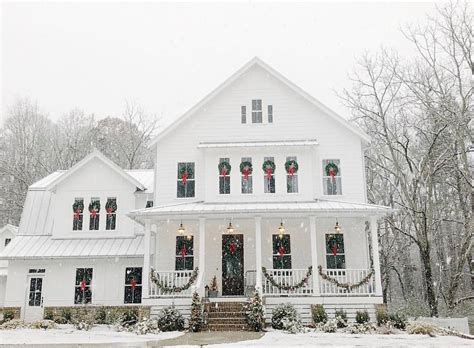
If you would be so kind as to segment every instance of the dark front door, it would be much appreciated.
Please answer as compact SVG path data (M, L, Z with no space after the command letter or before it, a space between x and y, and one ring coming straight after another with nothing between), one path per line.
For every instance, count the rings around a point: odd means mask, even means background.
M236 296L244 294L244 260L243 237L242 233L237 235L222 235L222 296L229 296L233 295Z

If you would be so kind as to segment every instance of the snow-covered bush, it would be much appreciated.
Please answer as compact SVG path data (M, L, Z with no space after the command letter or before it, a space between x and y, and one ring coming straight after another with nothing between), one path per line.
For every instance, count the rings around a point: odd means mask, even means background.
M159 312L157 320L158 322L158 326L161 331L168 331L183 330L184 326L184 319L181 313L173 306L169 306L164 308Z
M53 329L57 328L57 326L55 322L51 320L39 320L30 324L30 328L37 329L45 329L45 330L49 329Z
M376 311L376 321L378 326L380 326L388 323L390 319L385 307L378 307Z
M292 304L286 303L288 304L281 304L275 307L272 312L272 327L276 329L283 330L293 333L300 332L302 329L302 325L301 320L299 314L295 308Z
M137 309L131 309L122 313L121 318L121 325L125 327L127 327L135 325L138 321L139 314Z
M312 311L312 315L313 321L315 324L324 323L327 321L328 317L325 310L323 306L319 304L315 305L313 305L311 309Z
M107 324L107 312L105 308L104 307L98 307L95 313L94 320L94 322L97 324Z
M368 322L364 322L366 323L357 323L349 327L349 332L353 334L366 334L376 330L376 325Z
M84 320L78 320L80 321L75 321L73 324L74 326L77 330L88 331L93 327L93 325L92 321Z
M23 320L17 319L13 319L8 321L7 321L0 325L0 329L7 330L17 329L22 328L27 328L28 326Z
M14 319L14 312L10 310L5 310L3 313L3 320L6 322Z
M54 320L54 315L52 311L48 309L47 308L44 312L43 317L44 320Z
M336 319L330 319L322 326L322 330L327 333L332 333L336 332L338 327L338 323Z
M337 325L338 328L342 328L347 327L347 314L344 310L340 309L335 311L335 318Z
M245 306L246 316L247 322L252 329L257 332L262 330L264 326L265 322L265 313L262 299L258 291L255 291L250 303Z
M196 332L201 331L203 324L203 307L201 299L197 292L194 292L193 295L191 307L191 312L189 324L189 327L191 331Z
M66 324L67 323L71 323L72 321L72 312L70 308L63 308L61 311L61 318L63 318Z
M363 310L365 311L358 311L356 312L356 316L355 318L357 323L360 324L368 323L370 320L369 314L368 314L367 310Z
M396 313L394 314L390 314L389 317L390 323L396 328L401 330L405 330L406 328L407 322L407 318L402 314Z
M133 328L133 332L134 332L138 335L144 335L149 333L154 334L161 332L158 326L158 321L155 319L146 319L146 318L138 322Z
M407 332L410 334L417 334L433 336L439 331L437 327L431 324L426 323L422 322L411 322L407 327Z

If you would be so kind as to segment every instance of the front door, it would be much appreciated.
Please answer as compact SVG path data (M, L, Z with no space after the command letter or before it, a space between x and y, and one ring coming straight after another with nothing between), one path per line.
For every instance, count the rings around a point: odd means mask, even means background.
M28 278L28 287L26 291L25 311L24 318L25 321L29 322L43 319L43 292L44 276L40 275L29 275Z
M242 234L222 235L222 296L237 296L244 295L244 256L243 235Z

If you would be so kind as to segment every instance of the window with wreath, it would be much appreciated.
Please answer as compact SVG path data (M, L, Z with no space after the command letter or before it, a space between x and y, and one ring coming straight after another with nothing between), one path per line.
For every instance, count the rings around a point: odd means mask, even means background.
M229 158L221 158L220 157L218 166L219 178L219 193L222 194L230 194L230 177L231 167Z
M252 100L252 123L262 123L263 118L262 115L262 100L260 99L254 99L256 100Z
M117 215L116 217L117 206L117 202L116 198L107 198L106 209L106 230L115 230L116 228L116 221Z
M287 157L285 164L286 177L287 181L287 193L297 193L298 191L298 165L297 158L294 156L290 157Z
M73 229L74 231L83 229L83 217L84 203L84 199L82 198L75 198L72 208L73 212Z
M250 157L243 157L241 160L240 168L241 176L241 193L244 194L252 194L253 191L252 172L253 171L252 160Z
M142 267L127 267L125 273L125 280L124 299L124 303L141 303L142 293Z
M89 212L90 219L89 224L89 230L99 230L100 222L100 211L101 207L99 198L91 198L91 201L88 208Z
M91 287L93 272L93 268L77 268L76 271L75 287L74 302L76 304L86 304L91 303L92 295L92 287Z
M264 160L262 167L264 174L264 192L267 193L275 193L275 171L276 165L275 167L274 157L265 157Z
M177 178L177 198L195 197L195 164L192 162L184 162L178 163Z
M176 236L176 245L175 270L194 270L194 258L193 254L194 250L193 245L193 236Z
M342 195L341 178L341 173L340 160L336 159L328 159L323 161L323 183L324 195Z
M286 234L282 235L276 234L272 236L273 248L273 269L291 269L291 250L290 235Z
M345 261L344 240L343 234L326 234L326 267L329 269L346 269Z

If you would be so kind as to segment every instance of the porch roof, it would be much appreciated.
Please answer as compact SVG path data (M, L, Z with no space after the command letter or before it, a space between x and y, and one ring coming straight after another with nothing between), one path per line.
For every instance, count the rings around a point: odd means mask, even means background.
M49 235L20 235L13 239L9 245L0 254L0 259L38 259L63 258L120 257L139 257L143 256L143 235L127 238L98 238L64 239L56 239Z
M362 216L375 215L382 216L394 211L392 208L384 206L371 204L318 199L313 201L295 201L273 202L240 202L236 203L222 202L205 202L201 201L162 205L133 211L128 214L131 218L139 222L143 222L147 218L157 217L166 218L175 216L200 217L206 217L233 216L241 214L249 217L256 216L300 216L305 215L328 216L351 216L349 215Z

